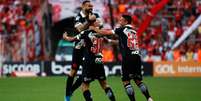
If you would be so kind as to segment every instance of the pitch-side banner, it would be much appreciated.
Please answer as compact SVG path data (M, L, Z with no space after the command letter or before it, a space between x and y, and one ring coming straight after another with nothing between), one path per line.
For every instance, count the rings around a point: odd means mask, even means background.
M153 71L154 69L153 76L156 77L201 77L201 63L197 62L168 62L164 61L162 62L154 62L154 67Z
M31 72L36 74L39 75L41 74L42 66L41 67L41 62L30 62L26 63L20 62L4 62L1 69L2 75L6 75L9 76L14 72Z
M44 71L47 75L48 76L55 76L66 75L70 73L71 66L71 62L60 62L50 61L46 61L48 62L44 62ZM114 63L105 63L104 66L106 76L111 75L120 75L121 73L121 64L117 62L112 62ZM142 68L141 66L142 72L143 75L147 75L151 76L152 75L153 67L153 63L143 63ZM78 71L78 75L80 75L82 72L82 66ZM135 68L134 66L133 68Z

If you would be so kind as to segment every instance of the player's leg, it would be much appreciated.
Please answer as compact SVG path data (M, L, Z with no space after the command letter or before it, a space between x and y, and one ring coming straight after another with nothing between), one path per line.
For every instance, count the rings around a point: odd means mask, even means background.
M148 101L152 101L152 99L149 93L148 88L145 83L144 83L140 80L135 80L135 82L140 89L141 91Z
M83 79L81 74L76 80L75 83L73 83L71 90L72 93L78 88L81 86Z
M134 72L135 70L134 75L134 80L136 84L140 89L141 91L148 101L152 101L152 100L147 87L145 83L142 82L143 79L141 71L142 71L141 68L141 61L140 56L135 56L133 60L135 60L135 68Z
M101 62L101 64L94 64L94 67L96 67L93 71L93 72L95 76L98 80L100 85L101 85L102 89L103 89L110 100L111 101L116 101L115 98L114 94L112 90L108 84L107 83L105 73L104 66Z
M130 76L129 78L130 71L128 67L129 67L129 63L125 62L127 61L122 61L122 80L124 87L125 90L127 95L128 95L129 99L131 100L129 101L135 101L135 93L133 88L130 82Z
M106 94L110 100L111 101L116 101L115 98L114 94L112 90L108 84L107 84L106 80L99 80L100 86L101 84L102 90L103 88Z
M82 50L80 49L74 49L73 52L72 62L70 74L68 76L66 84L66 101L70 101L70 97L72 94L72 90L71 90L73 83L74 79L75 75L76 77L77 71L78 70L80 65L82 61L83 55L82 54Z
M77 70L71 69L70 74L68 76L66 84L66 101L70 101L70 97L72 94L72 90L71 90L74 79L75 76L77 72Z
M131 101L135 101L135 93L133 88L130 82L130 81L125 80L124 82L123 80L123 84L126 92L130 100Z
M82 76L82 83L81 88L83 92L83 95L86 101L92 101L92 97L90 92L89 87L90 82L94 80L94 79L91 73L92 73L92 69L93 67L91 65L90 61L85 60L83 63Z
M73 69L71 69L70 74L68 76L66 84L66 96L71 96L72 94L72 89L71 89L73 84L74 78L77 73L77 70ZM68 99L67 101L69 101Z
M81 86L84 98L85 98L85 101L93 101L92 98L91 93L89 89L89 83L85 82L83 82Z

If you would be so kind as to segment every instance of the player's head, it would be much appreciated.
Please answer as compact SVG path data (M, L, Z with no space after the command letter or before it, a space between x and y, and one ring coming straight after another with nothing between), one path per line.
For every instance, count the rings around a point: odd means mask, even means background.
M122 15L119 20L119 24L122 26L129 24L131 24L132 20L132 17L129 15Z
M88 12L92 12L93 8L93 6L90 0L84 0L82 3L82 8L85 12L90 13Z

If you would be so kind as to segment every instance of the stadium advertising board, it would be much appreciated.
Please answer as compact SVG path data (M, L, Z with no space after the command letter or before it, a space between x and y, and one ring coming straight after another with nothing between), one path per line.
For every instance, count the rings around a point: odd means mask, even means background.
M168 62L164 61L162 62L154 62L154 75L152 76L157 77L201 77L201 63L195 62Z
M47 76L54 76L65 75L69 74L71 67L71 62L60 62L50 61L52 62L48 61L50 62L45 62L44 65L44 72L45 72ZM109 75L120 75L121 73L121 64L116 62L111 62L113 63L105 63L104 67L106 75L108 76ZM152 75L153 67L152 68L153 64L151 63L143 63L142 68L143 71L142 72L143 75ZM78 71L78 75L79 75L83 72L81 72L82 66Z
M2 75L6 75L9 76L14 72L30 72L34 73L38 75L40 75L41 71L41 62L34 62L26 63L26 64L22 62L5 62L4 64L3 62L2 71Z

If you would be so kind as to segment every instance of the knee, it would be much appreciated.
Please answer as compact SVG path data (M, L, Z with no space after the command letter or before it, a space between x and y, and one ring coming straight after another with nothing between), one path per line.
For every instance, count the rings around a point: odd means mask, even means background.
M100 86L101 84L102 89L105 89L109 87L109 86L105 80L104 81L100 81Z
M77 70L73 69L71 69L69 76L71 77L75 77L77 73Z
M138 86L143 82L141 80L135 80L136 85Z
M131 81L123 81L123 85L125 86L131 83L129 82Z
M81 88L83 92L89 90L89 84L85 83L82 83L81 86Z

